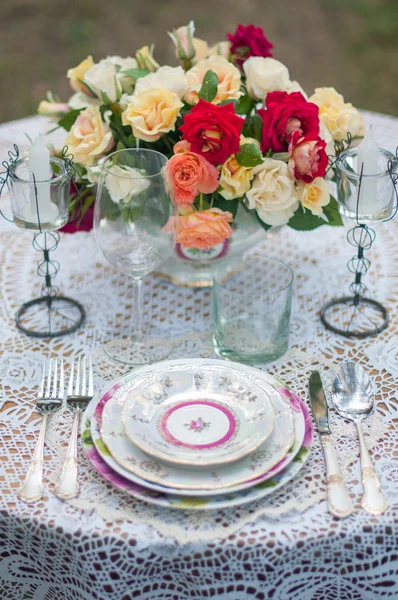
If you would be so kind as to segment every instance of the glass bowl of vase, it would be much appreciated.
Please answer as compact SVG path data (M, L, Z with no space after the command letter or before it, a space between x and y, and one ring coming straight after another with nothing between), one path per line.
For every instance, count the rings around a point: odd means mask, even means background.
M193 248L183 248L177 244L170 258L159 267L156 274L180 286L189 287L208 287L212 285L212 269L215 265L219 266L221 262L226 273L239 270L243 254L275 233L280 227L270 229L268 233L261 227L255 214L246 210L240 204L232 227L233 233L228 240L212 248L204 250Z

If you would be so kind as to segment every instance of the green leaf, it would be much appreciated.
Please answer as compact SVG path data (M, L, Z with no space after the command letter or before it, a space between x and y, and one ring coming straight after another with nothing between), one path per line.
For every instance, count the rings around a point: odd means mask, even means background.
M330 198L331 198L330 202L327 206L323 207L323 211L328 219L330 226L343 226L343 221L340 213L338 209L338 204L336 199L331 195Z
M240 166L249 167L253 167L259 165L263 162L263 157L261 151L258 146L253 143L249 143L241 146L240 152L235 155L236 160Z
M243 125L242 134L246 137L251 137L255 139L260 142L262 137L262 122L261 118L258 114L247 116Z
M234 219L235 219L239 204L239 199L227 200L219 194L216 191L214 194L213 207L221 210L225 212L227 211L231 213Z
M91 447L93 446L93 442L91 434L90 426L90 422L86 422L84 431L82 433L82 439L83 445L87 447Z
M149 74L151 72L147 69L135 68L125 70L121 71L121 73L130 77L135 80L136 80Z
M312 214L309 210L304 211L303 207L300 204L299 207L291 219L289 220L288 225L292 228L299 231L307 231L315 229L327 223L321 218Z
M107 447L104 442L100 439L97 439L96 442L96 446L100 453L101 454L107 456L111 456L111 455Z
M198 94L200 99L207 100L205 101L212 102L216 96L218 84L219 84L219 79L216 73L212 70L208 70L205 75L202 84L201 88Z
M241 115L248 115L251 111L254 105L254 101L247 95L249 94L245 94L236 102L235 106L235 110L236 114Z
M66 131L70 131L80 113L83 109L76 109L69 112L63 117L62 117L58 123L58 127L63 127Z

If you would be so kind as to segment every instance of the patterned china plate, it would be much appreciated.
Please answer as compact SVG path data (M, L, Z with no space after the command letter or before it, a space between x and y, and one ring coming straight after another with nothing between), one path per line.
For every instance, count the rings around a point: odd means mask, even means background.
M98 405L98 399L94 397L86 410L84 419L82 421L81 434L84 451L96 471L116 488L138 499L163 507L187 510L217 510L245 504L262 498L274 492L287 483L297 475L309 456L312 445L313 429L311 418L307 407L295 393L277 383L279 391L286 399L290 398L294 412L302 412L305 422L305 431L302 445L290 464L277 473L277 466L270 474L270 478L265 481L254 481L252 487L238 492L230 492L212 496L192 497L172 495L166 492L155 492L144 485L140 485L129 480L118 474L106 463L94 444L91 435L91 422L96 420L92 418L95 410ZM129 380L134 375L130 373L112 384L102 397L101 401L104 403L115 394L118 388Z
M134 445L151 456L173 464L196 466L222 465L233 462L253 452L271 435L274 425L274 407L271 401L271 394L275 395L273 388L267 386L254 370L242 371L219 361L203 366L202 362L177 361L177 365L169 362L153 365L150 372L139 376L134 381L134 388L125 396L122 411L122 421L127 435Z

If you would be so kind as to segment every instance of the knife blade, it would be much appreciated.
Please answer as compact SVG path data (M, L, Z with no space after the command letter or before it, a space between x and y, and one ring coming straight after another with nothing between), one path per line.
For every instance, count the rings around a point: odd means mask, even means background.
M329 423L329 413L325 393L323 387L321 376L319 371L314 371L311 375L309 381L309 392L313 416L317 426L324 453L326 470L327 495L328 507L331 514L340 518L349 516L354 510L353 504L340 471L339 465L334 445Z

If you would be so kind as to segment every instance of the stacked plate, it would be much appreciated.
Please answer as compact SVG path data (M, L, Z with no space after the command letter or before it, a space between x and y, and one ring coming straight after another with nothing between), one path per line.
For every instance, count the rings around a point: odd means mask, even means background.
M98 398L94 398L87 409L82 427L82 439L86 454L97 471L115 486L134 496L158 505L177 508L205 509L224 508L253 501L272 493L297 475L310 452L312 440L312 426L307 407L298 396L269 375L246 365L208 359L187 359L167 361L137 369L115 382Z

